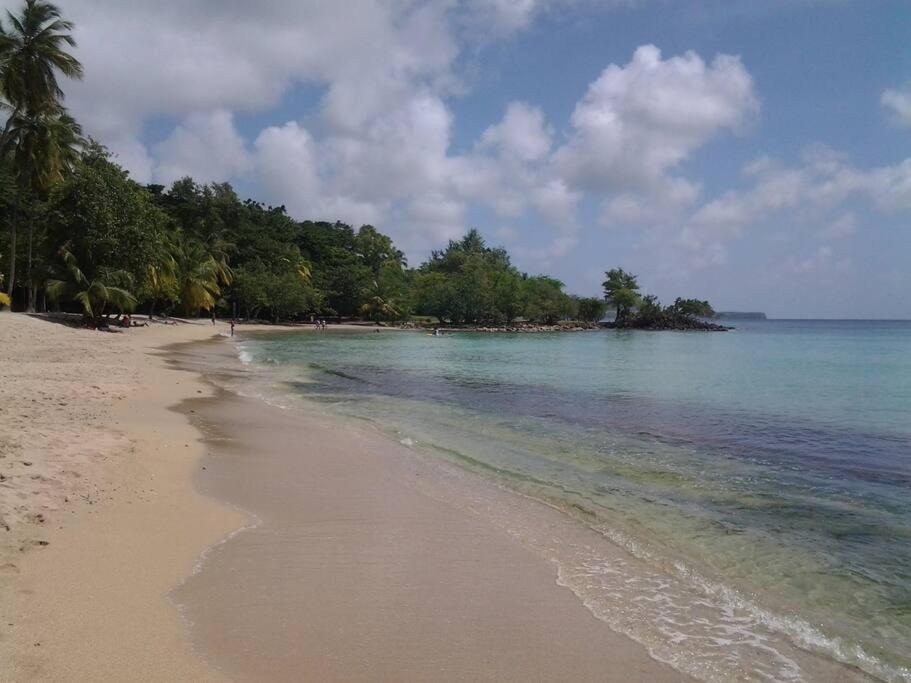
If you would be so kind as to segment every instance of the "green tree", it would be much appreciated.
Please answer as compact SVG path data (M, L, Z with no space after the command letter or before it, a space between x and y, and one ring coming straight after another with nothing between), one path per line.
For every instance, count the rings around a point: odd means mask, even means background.
M15 112L9 117L0 148L0 155L9 160L11 169L18 191L17 219L24 217L27 225L27 250L26 269L28 298L27 311L34 311L38 286L35 258L35 223L47 214L47 201L51 191L63 181L67 174L71 173L79 158L84 142L79 124L60 107L51 107L34 114Z
M637 306L640 300L639 289L636 276L625 271L621 268L616 268L605 272L606 279L603 283L606 302L615 307L616 311L615 323L622 324L628 321L631 310Z
M678 297L672 306L673 312L680 315L696 317L714 317L715 311L707 300L689 299L684 299Z
M111 271L93 276L84 274L75 257L66 247L61 247L59 254L61 264L52 268L52 276L46 283L48 297L55 302L73 302L81 305L85 322L95 325L110 307L122 313L132 311L136 304L136 298L122 285L130 283L131 275L125 271Z
M18 122L29 121L32 128L43 118L59 116L63 94L57 79L58 73L69 78L82 78L82 65L66 49L76 46L72 34L73 24L61 18L60 10L53 4L39 0L26 0L18 14L7 12L6 22L0 22L0 93L11 111L0 140L0 147L8 148L8 139ZM36 171L42 164L41 154L25 153L18 155L19 162L12 161L21 188L28 186ZM10 222L9 276L8 293L11 298L16 281L17 232L21 206ZM46 167L39 172L47 175ZM28 165L22 168L23 158Z
M199 240L180 236L172 248L172 255L175 266L175 274L180 303L185 315L197 315L200 310L212 311L221 292L220 283L220 265Z
M604 299L593 297L579 297L577 300L577 314L580 320L590 323L598 322L603 318L607 308L607 304Z
M525 280L525 293L526 299L525 316L530 320L548 325L552 325L569 315L573 309L572 301L568 295L563 292L563 282L547 276L536 276Z
M398 263L388 260L362 294L364 302L361 306L361 311L363 315L376 322L383 320L389 321L400 319L406 313L408 306L404 295L405 285L405 278Z
M145 293L150 265L158 269L166 269L172 257L167 215L156 206L150 192L130 179L126 172L110 160L107 150L97 144L91 144L82 154L73 171L51 195L48 221L51 244L57 246L69 242L71 250L82 267L92 272L122 269L130 273L140 294Z

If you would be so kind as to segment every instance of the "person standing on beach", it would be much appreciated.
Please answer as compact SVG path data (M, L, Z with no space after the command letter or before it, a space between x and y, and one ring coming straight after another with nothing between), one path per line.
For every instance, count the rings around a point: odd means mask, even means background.
M235 321L236 320L232 319L229 324L230 326L230 336L233 337L234 335Z

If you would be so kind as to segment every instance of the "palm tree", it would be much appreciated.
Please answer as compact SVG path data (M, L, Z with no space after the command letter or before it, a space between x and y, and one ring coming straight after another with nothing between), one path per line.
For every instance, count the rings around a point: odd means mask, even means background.
M12 112L0 137L0 145L7 147L6 139L17 120L32 119L59 110L63 94L57 79L58 72L66 77L80 79L83 73L81 63L67 51L67 47L76 47L71 32L74 24L61 18L60 10L53 4L39 0L26 0L18 15L7 11L8 27L0 21L0 95ZM10 261L8 291L10 298L15 284L15 273L17 238L17 222L14 218L10 225ZM22 176L30 178L35 171L29 169L18 169Z
M148 318L152 321L155 311L156 303L163 300L174 300L177 295L178 286L177 277L177 263L172 256L167 256L158 264L147 265L144 291L145 297L149 299L150 303Z
M377 323L383 319L394 319L400 315L400 311L396 306L394 299L395 293L385 280L381 277L371 281L370 285L364 289L362 296L365 300L361 307L361 313Z
M104 278L88 278L80 268L75 257L66 247L62 247L59 252L63 267L54 267L52 278L47 281L46 288L47 293L52 302L69 301L81 304L85 321L93 326L110 307L120 312L130 312L135 308L137 300L126 288L116 285L128 283L132 278L126 271L114 271L107 273Z
M172 251L175 267L175 272L180 301L186 315L196 314L200 309L212 310L221 291L220 285L224 283L223 278L233 276L229 268L210 254L203 244L195 240L180 238Z
M0 91L8 103L17 111L32 115L63 99L64 95L57 81L57 72L69 78L81 79L83 74L82 64L67 51L67 47L75 47L76 43L71 34L75 24L61 18L61 13L57 5L39 0L26 0L18 16L7 10L8 27L0 23Z
M33 260L34 220L38 202L46 199L52 187L63 180L66 173L72 170L85 143L80 125L61 107L55 105L31 115L15 111L8 119L6 133L0 144L0 154L9 159L19 192L18 197L20 201L19 214L23 213L21 205L24 198L32 198L32 205L27 209L28 239L27 256L28 300L28 311L34 311L37 287L34 281Z

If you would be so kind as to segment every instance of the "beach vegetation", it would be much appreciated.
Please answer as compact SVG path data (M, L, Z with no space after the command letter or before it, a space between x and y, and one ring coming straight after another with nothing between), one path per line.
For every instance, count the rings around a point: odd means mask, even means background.
M131 312L135 308L137 301L128 289L132 284L132 276L124 270L107 271L90 278L83 272L74 254L66 247L62 247L59 252L59 263L51 266L51 275L46 286L48 295L52 302L70 302L78 304L81 308L86 322L93 326L98 325L103 315L112 311L120 313Z
M707 300L676 298L673 304L663 307L657 296L650 294L643 295L639 293L637 277L621 268L616 268L606 272L607 278L604 283L605 295L605 302L616 307L617 311L614 322L609 326L621 328L658 330L720 330L727 329L704 319L714 317L715 312Z
M24 222L27 227L26 279L29 309L34 309L36 286L34 269L35 227L42 206L54 184L60 180L73 156L74 149L81 140L81 131L62 105L63 92L57 77L82 78L82 64L67 49L75 47L72 23L62 18L59 8L53 4L39 0L25 0L18 13L7 12L6 21L0 21L0 95L3 107L8 113L0 140L0 163L4 168L3 173L14 180L17 188L13 210L8 214L9 240L7 296L12 299L17 282L18 237L20 224Z
M636 276L620 268L614 268L605 273L606 278L602 285L606 302L616 309L615 322L620 325L628 322L631 312L640 302L639 287Z
M607 303L604 299L595 297L575 297L576 313L579 320L588 323L596 323L603 319L607 309Z

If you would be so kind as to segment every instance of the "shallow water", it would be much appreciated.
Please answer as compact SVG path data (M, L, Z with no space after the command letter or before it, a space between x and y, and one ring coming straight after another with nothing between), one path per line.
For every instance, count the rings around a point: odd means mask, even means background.
M720 334L605 331L573 334L511 335L457 334L437 339L418 333L287 334L259 336L240 342L242 355L257 371L263 391L279 402L297 394L321 401L332 410L370 420L424 452L456 462L560 508L600 532L625 552L561 545L558 538L535 541L558 562L561 583L572 589L595 615L647 645L655 656L705 680L810 680L820 678L819 658L846 663L845 678L861 670L882 680L911 680L911 322L770 321L741 324L737 331Z

